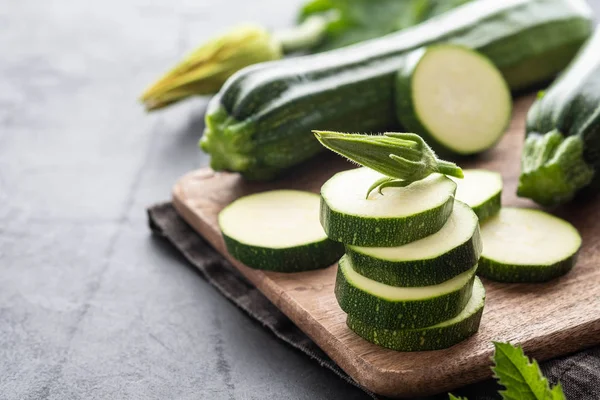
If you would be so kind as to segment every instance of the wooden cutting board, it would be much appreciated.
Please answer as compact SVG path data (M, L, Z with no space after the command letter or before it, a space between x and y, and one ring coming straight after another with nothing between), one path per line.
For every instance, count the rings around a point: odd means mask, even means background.
M345 324L346 316L337 304L333 291L337 266L310 272L288 274L256 271L241 264L228 255L217 224L217 215L222 208L240 196L269 189L286 188L318 192L322 184L336 172L352 166L334 155L324 155L306 164L279 181L266 183L247 183L233 173L215 173L208 168L192 172L177 181L173 193L174 205L183 218L229 260L278 307L324 350L338 365L360 384L378 394L394 397L425 395L453 389L491 376L492 341L507 341L522 345L529 355L541 360L565 354L600 343L600 205L598 200L572 205L554 212L573 223L581 232L584 242L577 265L568 275L549 283L531 285L501 284L483 280L487 291L487 299L480 330L475 336L449 349L437 351L408 353L392 351L369 343L350 331ZM504 179L503 205L532 206L532 202L515 197L526 111L531 103L532 96L517 100L511 126L499 145L481 157L460 164L464 167L479 167L501 172Z

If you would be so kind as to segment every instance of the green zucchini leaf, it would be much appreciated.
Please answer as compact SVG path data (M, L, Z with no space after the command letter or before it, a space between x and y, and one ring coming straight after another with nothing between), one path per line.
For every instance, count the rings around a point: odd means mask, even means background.
M421 22L450 10L458 6L475 0L309 0L302 8L300 14L300 20L304 20L309 16L324 13L336 13L339 17L329 23L327 38L316 47L313 52L324 51L346 46L366 40L375 38L416 25Z
M558 384L554 386L551 390L551 400L565 400L566 398L562 389L560 382Z
M538 364L535 360L531 361L523 352L522 348L513 346L508 343L502 343L494 342L495 349L494 360L495 365L492 369L500 384L507 389L499 392L504 400L566 400L560 384L555 386L551 389L547 380L542 374Z
M449 400L469 400L465 397L457 397L450 393L449 394Z

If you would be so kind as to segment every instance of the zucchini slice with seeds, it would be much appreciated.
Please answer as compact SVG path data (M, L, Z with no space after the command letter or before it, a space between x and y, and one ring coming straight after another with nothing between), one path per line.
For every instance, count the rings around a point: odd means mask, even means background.
M232 203L220 212L218 220L228 251L235 258L250 267L256 269L284 272L295 272L327 267L335 263L344 252L342 244L329 240L319 222L319 195L312 193L293 190L275 190L242 197Z
M321 189L321 222L326 233L332 239L349 245L388 247L397 246L411 242L433 234L442 228L452 212L456 183L445 176L437 173L404 187L391 187L383 189L382 195L375 190L365 199L365 195L374 182L384 175L364 167L338 173L326 182Z
M478 274L486 278L497 281L518 283L543 282L565 274L570 271L576 262L578 252L582 243L582 239L576 228L566 221L539 210L512 208L502 208L499 214L482 224L481 230L484 247L480 261Z

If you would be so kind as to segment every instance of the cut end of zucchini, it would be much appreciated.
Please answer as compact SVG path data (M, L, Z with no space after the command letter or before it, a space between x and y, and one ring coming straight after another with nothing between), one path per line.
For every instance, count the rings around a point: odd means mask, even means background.
M363 321L350 313L347 318L347 324L350 329L366 340L377 345L403 352L439 350L450 347L464 340L473 335L478 331L485 303L485 289L480 280L476 278L473 285L472 294L469 301L462 311L455 317L425 328L396 330L375 327Z
M575 263L577 254L581 246L582 240L577 230L568 222L539 210L511 208L503 208L498 215L491 218L481 225L481 230L484 246L480 262L479 274L489 279L505 282L542 282L562 275L569 271Z
M396 246L420 239L436 232L444 225L452 211L456 183L443 175L433 174L422 180L413 183L405 187L390 187L383 189L381 194L374 190L365 200L365 195L372 183L384 176L368 168L359 168L338 173L324 184L321 190L322 201L321 214L321 223L330 238L347 244L365 246Z
M418 50L410 54L404 68L397 74L397 114L400 123L408 129L420 134L427 139L432 138L434 142L443 148L457 154L465 155L478 153L490 148L500 139L509 123L512 110L512 100L510 90L501 73L486 57L475 51L461 46L445 44Z
M291 190L277 190L250 195L238 199L221 211L218 218L219 225L223 234L228 250L233 257L253 268L287 272L294 272L324 267L332 264L343 254L343 246L328 239L318 219L320 197L313 193Z
M503 186L502 176L496 172L478 169L473 169L469 170L463 170L464 175L464 179L453 179L457 184L456 199L465 203L471 207L481 221L482 221L499 212L501 205L501 198Z
M351 261L356 272L370 279L392 286L421 286L436 285L452 278L472 268L478 262L482 249L478 219L470 207L456 200L452 213L444 226L437 232L420 240L396 247L370 247L346 246L347 256Z
M521 166L522 170L517 191L518 196L529 198L544 206L554 206L571 200L577 191L590 183L595 175L594 169L587 164L583 157L584 144L580 136L565 137L557 131L552 131L543 135L530 133L525 142L521 159Z

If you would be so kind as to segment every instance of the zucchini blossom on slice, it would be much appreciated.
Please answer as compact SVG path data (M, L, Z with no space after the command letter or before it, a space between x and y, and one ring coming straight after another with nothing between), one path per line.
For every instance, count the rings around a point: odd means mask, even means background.
M324 131L312 131L323 146L361 165L386 175L372 184L366 195L368 197L371 192L377 188L380 193L384 187L402 187L407 186L414 182L425 178L433 173L439 173L463 179L462 169L453 163L439 159L431 148L419 135L412 133L385 133L381 135L372 135L352 134Z

